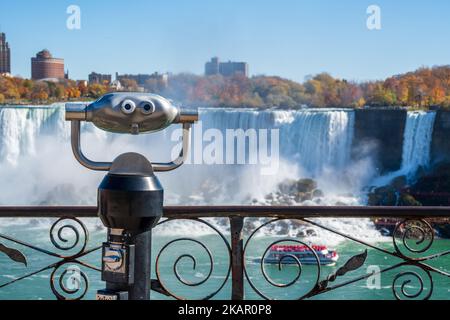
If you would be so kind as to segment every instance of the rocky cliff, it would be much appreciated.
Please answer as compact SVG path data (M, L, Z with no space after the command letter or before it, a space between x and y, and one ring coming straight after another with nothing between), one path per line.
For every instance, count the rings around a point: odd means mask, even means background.
M375 157L376 164L378 169L381 174L393 171L400 169L402 161L402 150L406 120L407 113L406 110L394 109L396 110L376 109L370 110L364 109L362 110L355 110L355 130L352 151L352 155L354 159L365 156L369 153Z
M434 164L442 162L450 162L450 111L439 110L437 113L434 128L431 149L431 162Z

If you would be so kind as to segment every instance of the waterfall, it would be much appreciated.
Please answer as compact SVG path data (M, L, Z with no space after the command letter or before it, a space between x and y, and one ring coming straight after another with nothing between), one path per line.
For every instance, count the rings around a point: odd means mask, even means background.
M59 134L62 132L54 125L58 126L62 124L61 117L62 113L60 108L44 107L4 107L0 109L0 156L1 162L7 162L11 164L16 164L20 156L26 154L36 154L36 141L41 133L46 131Z
M214 166L208 165L186 165L173 173L160 177L168 189L175 190L167 196L172 203L191 202L194 198L193 193L200 189L199 203L241 203L247 201L248 197L262 197L273 190L279 182L285 179L305 177L316 178L327 172L332 176L339 176L350 162L350 152L353 136L354 112L350 110L339 110L313 109L294 111L273 110L233 109L200 109L203 133L209 129L216 129L223 133L228 129L279 129L279 148L281 163L278 173L271 177L262 177L257 166L245 165ZM85 170L74 159L71 152L69 136L70 132L68 123L64 119L64 108L61 104L48 107L12 107L0 108L0 173L4 181L24 186L0 191L0 203L8 203L9 196L18 204L58 202L58 195L73 194L67 199L61 199L62 204L87 204L95 202L95 188L102 175ZM142 153L154 161L167 161L176 142L170 141L173 127L159 134L135 136L109 134L97 129L90 124L82 126L82 141L83 149L88 157L101 161L110 161L123 152L134 151ZM199 128L194 126L194 137ZM203 139L201 135L195 139Z
M346 110L313 109L297 111L270 110L260 111L224 109L205 109L201 115L204 128L216 128L223 132L227 129L280 129L280 152L282 156L295 162L311 177L319 175L326 169L342 170L350 161L354 129L354 112Z
M320 175L324 169L342 170L350 163L351 151L354 129L354 112L341 110L309 111L294 112L288 125L285 121L281 121L281 139L283 154L288 157L293 157L298 159L300 166L313 176Z
M427 167L430 163L430 153L433 130L436 114L435 112L413 111L415 112L408 112L407 117L404 135L402 162L401 170L409 176L414 175L417 170L421 167Z
M223 133L226 129L279 129L280 165L278 173L272 176L262 176L257 166L245 165L185 165L173 172L157 175L165 188L165 205L181 204L190 205L248 204L254 199L263 199L268 194L275 191L279 183L288 179L315 178L326 195L320 205L343 203L358 205L359 198L341 194L349 191L345 180L356 180L351 165L351 153L355 116L352 110L304 110L294 111L272 110L201 109L200 114L203 130L215 129ZM94 205L96 201L96 190L104 174L87 170L77 163L72 154L69 136L70 132L68 124L64 119L64 109L60 104L52 107L0 108L0 176L2 180L0 187L0 205ZM153 161L167 161L172 147L176 142L170 141L173 131L173 127L158 134L134 136L109 134L96 128L90 124L82 125L82 147L88 157L98 161L111 161L120 153L131 151L140 152ZM353 232L362 236L374 233L370 221L336 220L329 222L341 226L351 226ZM185 234L186 230L201 233L194 226L183 221L170 227L174 233ZM324 184L332 185L338 191L324 189ZM194 126L194 141L196 132L200 127ZM292 225L292 230L297 230L298 225ZM332 239L328 235L324 239Z
M282 156L293 159L308 173L313 176L321 173L324 168L342 169L350 162L351 147L353 138L354 116L353 111L335 110L318 110L296 111L267 110L263 111L223 109L204 109L200 112L204 132L208 129L217 129L224 133L228 129L280 129L280 151ZM7 108L0 108L0 162L16 163L20 156L36 154L36 144L42 135L55 137L55 143L68 140L69 135L68 124L65 120L62 106L53 107ZM97 138L106 139L108 135L91 128L90 132L95 132ZM133 144L145 144L149 139L141 138Z

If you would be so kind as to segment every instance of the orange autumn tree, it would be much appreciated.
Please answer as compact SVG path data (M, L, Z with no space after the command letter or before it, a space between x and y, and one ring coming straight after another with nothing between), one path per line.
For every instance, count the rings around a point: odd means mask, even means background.
M323 108L337 107L358 108L366 105L387 107L396 106L410 106L420 108L428 108L434 106L450 108L450 66L438 66L430 68L422 67L413 72L393 76L384 80L359 82L336 78L327 73L321 73L314 76L309 76L301 83L275 76L258 75L250 78L240 75L225 77L220 75L208 76L200 76L186 73L170 75L168 85L152 81L138 85L135 80L125 79L121 81L123 90L129 91L143 90L165 96L179 103L196 106L215 107L242 107L259 108L276 107L294 109L304 106ZM29 102L50 103L56 101L87 99L95 99L113 90L107 83L97 84L89 84L67 80L62 80L58 82L36 81L14 77L0 76L0 85L1 103L25 103Z

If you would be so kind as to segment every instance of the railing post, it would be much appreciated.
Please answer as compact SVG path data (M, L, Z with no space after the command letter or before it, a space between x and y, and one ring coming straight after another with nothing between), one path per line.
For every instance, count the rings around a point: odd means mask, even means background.
M133 236L135 245L134 282L129 288L129 300L146 300L150 299L151 281L151 251L152 231L147 231Z
M244 218L242 217L234 216L230 218L231 243L232 251L231 259L232 267L232 300L244 300L244 267L243 236Z

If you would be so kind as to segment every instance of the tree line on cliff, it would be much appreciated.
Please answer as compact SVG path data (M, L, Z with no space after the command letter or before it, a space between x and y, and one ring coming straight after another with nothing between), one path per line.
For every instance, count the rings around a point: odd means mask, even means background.
M157 93L183 104L189 105L215 107L241 107L260 108L267 107L298 108L305 106L321 108L332 107L359 108L365 106L409 106L419 108L428 108L434 106L450 108L450 66L440 66L431 68L424 67L409 73L393 76L387 79L378 81L355 82L335 78L325 72L308 78L300 83L274 76L256 76L249 78L238 75L232 77L214 76L201 76L184 73L170 76L168 86L156 80L149 80L145 84L146 91ZM25 103L29 102L40 103L81 99L95 99L104 94L116 90L105 84L89 84L68 80L57 83L24 79L16 77L0 77L0 103ZM123 90L134 91L139 89L138 84L132 80L126 79L122 81Z

